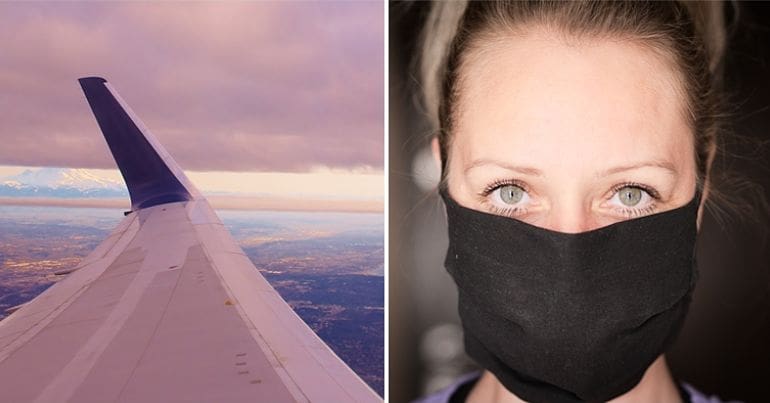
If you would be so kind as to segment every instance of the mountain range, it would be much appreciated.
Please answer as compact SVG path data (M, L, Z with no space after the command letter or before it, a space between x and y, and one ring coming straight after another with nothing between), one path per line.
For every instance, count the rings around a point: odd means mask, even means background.
M16 175L0 178L0 197L43 197L66 198L91 198L124 197L128 195L126 187L123 182L95 175L84 169L47 167L43 168L27 169Z

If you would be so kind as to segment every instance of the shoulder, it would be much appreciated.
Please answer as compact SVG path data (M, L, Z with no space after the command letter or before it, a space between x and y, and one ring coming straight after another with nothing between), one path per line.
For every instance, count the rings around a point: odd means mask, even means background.
M691 385L685 382L680 382L683 389L688 393L691 403L741 403L741 402L732 400L728 401L722 401L719 397L712 395L707 395L701 392Z
M456 379L452 384L432 394L423 397L413 402L414 403L449 403L455 401L464 401L464 396L461 398L455 395L459 394L458 391L463 390L469 391L473 384L474 385L481 375L480 371L465 374Z

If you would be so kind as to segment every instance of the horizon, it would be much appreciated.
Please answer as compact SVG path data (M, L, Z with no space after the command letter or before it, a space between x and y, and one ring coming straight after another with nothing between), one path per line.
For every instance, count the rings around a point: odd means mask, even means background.
M382 213L384 209L383 187L384 173L371 170L358 172L319 169L315 172L305 173L263 172L187 172L189 178L216 209L241 210L313 211L340 211L370 213ZM63 170L75 170L86 174L91 177L111 182L125 192L126 197L98 197L14 196L0 196L0 205L27 204L51 206L130 208L127 189L119 170L55 167L0 166L0 184L26 172L34 173L44 169ZM301 191L295 190L298 186L304 186Z

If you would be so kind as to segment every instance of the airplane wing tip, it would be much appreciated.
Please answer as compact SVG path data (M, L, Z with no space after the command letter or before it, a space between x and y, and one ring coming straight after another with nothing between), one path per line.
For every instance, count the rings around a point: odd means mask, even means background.
M82 85L82 83L95 82L106 82L108 81L104 78L99 76L85 76L87 77L82 77L78 78L78 80Z
M126 183L131 199L132 211L160 204L192 200L195 192L193 187L186 178L183 172L118 94L104 78L96 76L78 78L78 80L105 139Z

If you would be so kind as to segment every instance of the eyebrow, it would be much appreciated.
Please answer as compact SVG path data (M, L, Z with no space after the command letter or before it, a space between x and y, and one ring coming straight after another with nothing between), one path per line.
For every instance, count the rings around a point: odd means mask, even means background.
M649 161L643 161L635 163L628 165L611 168L601 172L596 176L603 177L622 172L643 168L651 167L656 168L660 168L666 170L668 174L675 175L678 173L673 163L663 160L653 160Z
M513 171L532 176L542 176L542 171L535 168L531 167L512 165L505 162L491 159L479 159L472 161L464 170L464 174L471 170L477 168L489 165L494 165L503 168L507 170Z

